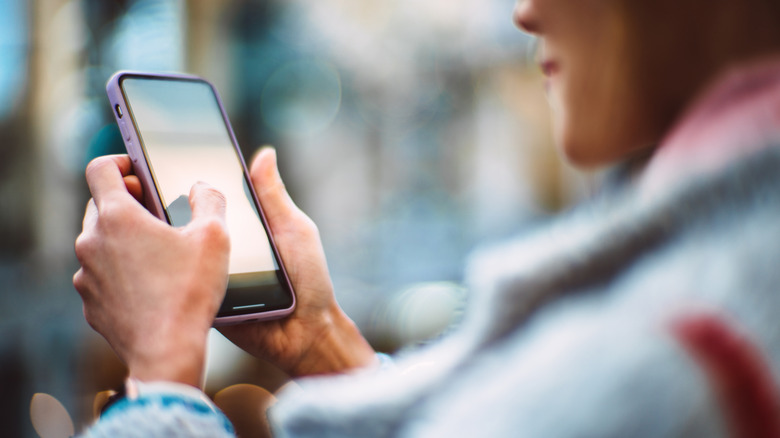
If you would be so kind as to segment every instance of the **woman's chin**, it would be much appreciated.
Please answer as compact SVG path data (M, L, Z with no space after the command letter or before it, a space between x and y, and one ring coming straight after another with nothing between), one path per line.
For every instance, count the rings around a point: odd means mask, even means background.
M603 144L592 140L585 133L581 133L568 129L556 129L555 140L558 151L567 162L574 167L586 170L601 166L605 164L605 160L603 148Z

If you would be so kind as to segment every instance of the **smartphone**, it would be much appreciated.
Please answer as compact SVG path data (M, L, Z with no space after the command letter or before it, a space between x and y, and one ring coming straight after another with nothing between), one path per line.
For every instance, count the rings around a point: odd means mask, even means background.
M136 175L142 184L146 209L175 227L185 226L192 217L187 195L197 181L204 181L222 192L227 198L226 222L231 239L228 288L214 324L219 325L280 318L290 314L295 309L295 295L248 174L245 162L216 89L210 82L196 76L120 71L111 77L106 86L108 97Z

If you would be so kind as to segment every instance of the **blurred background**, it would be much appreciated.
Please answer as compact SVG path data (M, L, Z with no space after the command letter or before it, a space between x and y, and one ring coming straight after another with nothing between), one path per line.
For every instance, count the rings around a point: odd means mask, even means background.
M513 0L33 0L1 0L0 5L0 336L0 419L5 436L36 436L29 420L30 399L35 392L51 393L70 411L78 431L91 417L94 392L118 386L125 373L106 343L85 324L71 278L77 267L72 247L89 194L82 174L88 161L98 155L125 152L105 95L105 81L118 69L196 73L214 82L220 91L244 154L248 157L263 143L278 149L281 172L294 199L319 225L340 303L379 351L394 352L434 338L457 320L469 292L462 285L463 267L472 248L520 233L587 194L590 178L563 165L554 148L541 75L533 60L533 41L512 27ZM238 383L254 383L273 391L286 382L283 373L246 356L214 332L211 339L207 393Z

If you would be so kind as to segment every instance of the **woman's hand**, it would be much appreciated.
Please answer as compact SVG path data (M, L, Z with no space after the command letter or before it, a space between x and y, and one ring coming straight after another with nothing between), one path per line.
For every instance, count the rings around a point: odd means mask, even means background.
M222 194L204 184L196 184L191 190L189 199L192 210L192 220L186 227L174 228L153 216L137 201L142 197L138 178L131 174L131 162L127 156L111 156L94 159L87 168L86 177L93 197L87 205L82 231L74 246L81 266L72 280L83 301L85 317L91 326L104 336L129 369L131 376L143 380L168 380L199 386L203 373L207 335L226 290L229 252L229 240L225 223L225 200Z
M251 175L254 186L296 294L297 306L292 316L279 320L223 327L219 330L237 345L252 354L271 361L293 377L305 375L341 372L353 368L374 364L377 360L373 351L352 322L342 311L335 300L324 254L316 225L302 211L297 208L287 193L276 166L276 154L272 148L264 148L256 155L251 168Z

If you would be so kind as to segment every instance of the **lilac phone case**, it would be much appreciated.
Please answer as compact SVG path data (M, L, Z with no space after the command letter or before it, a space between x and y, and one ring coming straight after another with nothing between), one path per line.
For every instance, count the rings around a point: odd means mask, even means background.
M208 81L197 76L182 74L164 74L130 71L118 71L107 82L106 89L115 119L120 129L127 152L133 164L134 171L141 183L144 193L144 203L147 209L160 219L167 222L165 212L157 190L135 127L129 115L128 106L121 88L121 79L127 76L166 79L173 80L179 79L190 80L198 80L207 83L213 90L233 144L236 149L245 177L249 181L247 168L243 156L238 148L238 144L216 88ZM249 321L269 320L282 318L292 313L296 305L296 297L287 273L270 232L267 232L271 248L279 264L286 285L292 296L292 301L289 308L215 318L214 326L228 325ZM252 184L248 184L256 204L265 229L268 230L267 221Z

